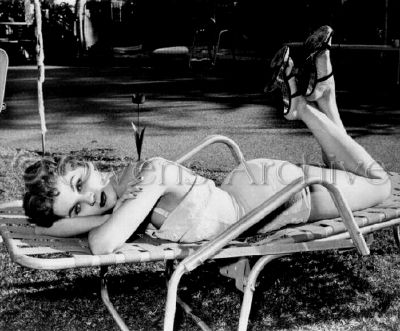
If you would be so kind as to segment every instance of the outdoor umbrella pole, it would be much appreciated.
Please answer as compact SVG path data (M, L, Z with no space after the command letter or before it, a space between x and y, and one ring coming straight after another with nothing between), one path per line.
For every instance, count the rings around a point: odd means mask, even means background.
M42 27L41 6L39 0L34 0L34 4L36 24L36 40L37 38L36 51L37 58L38 74L37 86L38 90L38 107L40 118L41 123L42 141L42 155L45 156L45 137L47 130L45 120L45 116L43 95L43 91L42 87L45 79L44 66L44 57L43 44Z

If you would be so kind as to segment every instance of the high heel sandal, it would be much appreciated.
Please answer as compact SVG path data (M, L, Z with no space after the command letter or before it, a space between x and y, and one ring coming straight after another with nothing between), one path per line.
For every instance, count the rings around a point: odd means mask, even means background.
M289 64L290 57L289 56L289 46L284 46L277 52L271 62L271 68L273 72L271 84L266 87L264 91L266 92L270 92L277 88L281 91L283 103L283 114L286 118L291 111L292 99L303 94L298 90L296 92L292 93L289 83L289 80L295 76L295 69L288 75L286 75L286 70Z
M269 84L265 87L264 92L267 93L271 92L277 88L279 87L277 83L277 78L281 73L282 72L284 73L287 67L289 59L289 46L285 46L278 50L274 56L271 61L270 66L272 72L272 76Z
M331 50L330 42L334 31L330 26L325 25L316 30L313 34L308 37L304 44L304 48L306 56L300 80L304 86L300 87L304 92L304 97L309 97L313 94L318 83L324 82L333 76L333 71L325 76L318 78L317 65L316 61L318 56L323 52L327 50Z

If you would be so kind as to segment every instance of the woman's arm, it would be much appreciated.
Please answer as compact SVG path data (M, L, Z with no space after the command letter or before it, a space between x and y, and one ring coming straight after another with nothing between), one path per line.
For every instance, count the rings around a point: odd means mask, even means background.
M46 235L60 237L69 237L87 233L91 230L101 225L111 217L111 214L106 214L104 215L80 216L69 218L64 218L57 221L56 220L50 228L37 226L35 228L35 233L41 235ZM127 200L135 199L142 189L138 184L140 184L142 180L141 178L135 178L127 183L125 191L118 200L114 208L114 212Z
M39 235L46 235L60 237L69 237L78 235L86 233L99 226L105 222L112 216L108 214L104 215L86 216L80 217L64 218L54 222L52 226L48 228L45 227L35 226L35 233Z
M137 229L152 209L159 199L165 193L168 188L168 179L166 182L164 177L169 177L169 171L165 172L164 160L156 158L148 162L141 172L144 181L141 183L142 191L134 200L125 201L111 216L107 221L98 227L91 230L88 237L90 248L93 254L107 254L111 253L120 247Z

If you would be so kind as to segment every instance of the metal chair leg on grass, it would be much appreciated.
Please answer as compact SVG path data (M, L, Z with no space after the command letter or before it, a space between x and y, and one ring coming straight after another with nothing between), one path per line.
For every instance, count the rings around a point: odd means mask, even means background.
M202 331L212 331L209 327L203 320L193 313L191 307L186 303L178 296L176 294L176 301L175 306L176 308L176 303L180 305L180 306L187 315L192 318L192 319ZM169 260L167 261L166 262L166 272L165 272L167 284L168 292L169 294L169 280L174 271L173 266L173 260ZM174 312L171 318L173 318L172 323L174 323L175 316L175 312ZM170 312L172 307L168 307L170 308L166 308L166 315L168 310ZM173 305L173 303L171 300L171 305ZM166 327L164 323L164 330L165 328ZM176 288L176 293L177 291L177 286Z
M109 297L107 286L107 277L108 267L106 266L101 266L100 272L101 282L101 297L104 304L116 323L120 329L120 330L125 331L129 331L129 329L121 317L116 310L111 301Z
M394 226L393 227L393 233L396 244L399 249L400 249L400 226L398 225Z
M281 254L279 255L266 255L260 258L255 264L251 270L248 276L243 298L240 315L239 321L239 325L238 330L243 331L247 330L248 322L252 304L253 294L255 290L257 278L260 273L267 264L275 259L279 258L287 254Z
M173 331L177 300L177 292L179 283L181 278L186 271L183 265L179 264L173 273L168 283L168 288L166 306L165 310L164 323L164 331Z

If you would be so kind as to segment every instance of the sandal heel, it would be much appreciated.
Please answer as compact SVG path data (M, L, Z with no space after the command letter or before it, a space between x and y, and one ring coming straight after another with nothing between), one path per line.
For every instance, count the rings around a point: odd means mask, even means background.
M302 89L305 97L310 97L314 92L316 88L317 84L327 80L333 76L333 72L330 73L322 77L318 78L317 65L316 61L318 56L323 52L332 50L330 44L334 31L330 26L325 25L316 30L313 34L308 37L304 44L305 53L306 53L304 66L302 71L301 78L302 84L301 82Z
M280 90L283 102L283 115L286 117L291 113L292 99L298 96L302 95L301 91L292 92L290 87L289 80L298 75L294 68L289 75L286 75L286 70L289 64L290 58L289 53L290 51L288 46L284 46L276 53L271 62L271 66L273 73L272 79L270 85L265 89L269 92L276 89Z

